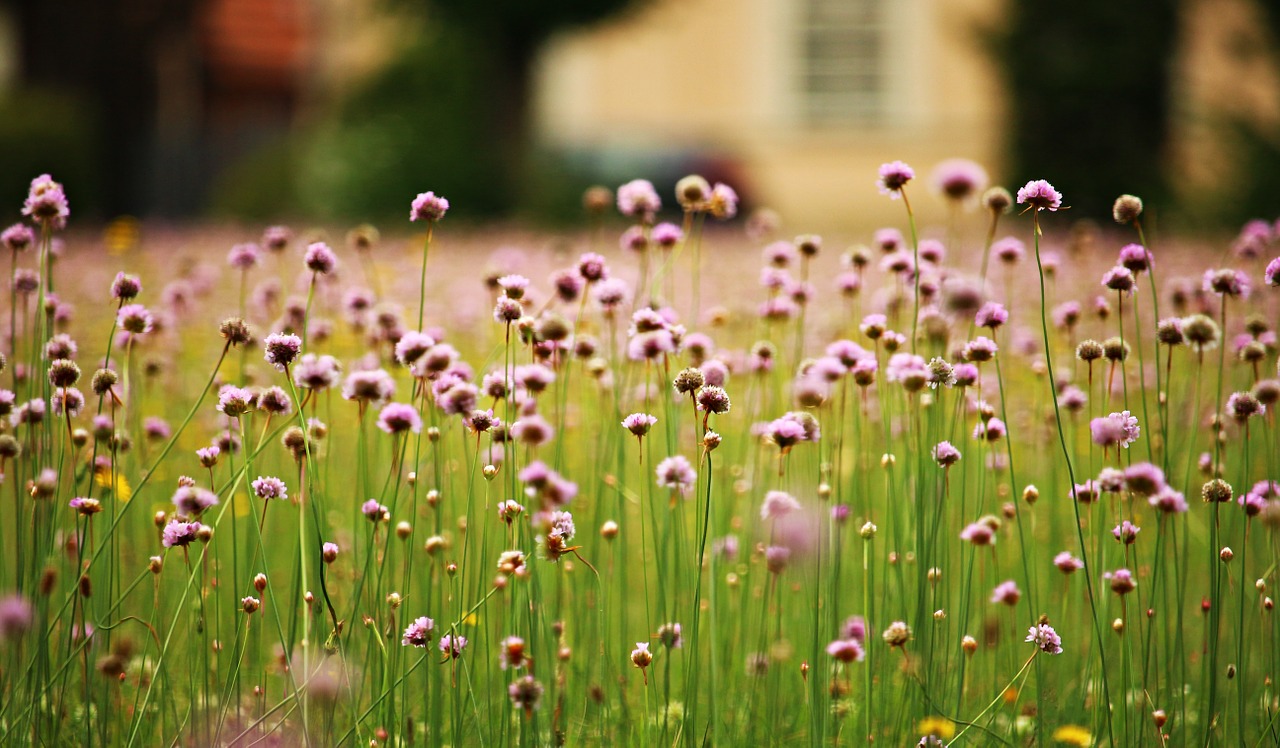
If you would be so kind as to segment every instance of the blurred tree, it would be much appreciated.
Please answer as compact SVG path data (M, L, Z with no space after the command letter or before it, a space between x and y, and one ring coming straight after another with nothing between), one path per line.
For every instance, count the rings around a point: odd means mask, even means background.
M112 214L140 211L145 207L147 172L151 167L150 144L155 135L158 86L154 62L161 44L189 33L198 0L2 0L16 22L19 44L19 82L24 88L66 96L80 113L77 121L46 123L55 130L80 127L84 132L81 160L69 169L97 183L87 185L62 176L81 210L89 208ZM55 109L28 113L32 117L56 115ZM39 140L18 145L19 149L40 148ZM50 166L67 161L65 156L53 159Z
M1070 3L1010 2L996 49L1009 91L1010 169L1016 180L1047 178L1085 215L1106 215L1115 196L1129 191L1157 206L1168 197L1165 168L1170 132L1171 94L1170 68L1176 44L1178 0L1149 0L1133 3L1110 0L1076 0Z
M528 196L520 194L532 183L528 172L531 166L531 112L533 73L537 55L548 39L557 32L598 22L613 16L629 6L637 5L643 0L558 0L549 3L524 0L391 0L402 4L425 8L424 24L441 23L444 33L460 33L473 42L472 53L476 56L475 69L483 97L479 121L475 122L480 136L501 163L501 177L492 185L497 200L509 208Z

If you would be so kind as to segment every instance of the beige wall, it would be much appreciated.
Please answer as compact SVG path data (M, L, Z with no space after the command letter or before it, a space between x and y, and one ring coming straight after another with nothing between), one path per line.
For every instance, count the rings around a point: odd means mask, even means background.
M880 196L874 184L879 163L897 158L909 162L923 178L940 159L962 156L983 162L994 175L999 175L1000 98L994 70L986 63L978 37L981 24L989 22L998 0L888 0L890 75L885 121L872 126L814 127L801 120L796 71L799 3L793 0L659 0L608 25L558 38L545 55L540 73L539 119L543 138L554 144L619 149L708 147L739 159L760 198L781 212L789 230L861 229L900 218L901 207ZM936 201L919 199L921 211L939 213Z

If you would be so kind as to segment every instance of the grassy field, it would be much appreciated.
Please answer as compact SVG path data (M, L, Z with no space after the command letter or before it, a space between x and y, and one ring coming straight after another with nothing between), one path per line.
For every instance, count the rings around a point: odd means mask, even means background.
M780 233L767 211L739 217L731 189L684 179L673 200L641 182L588 193L584 230L561 236L450 227L447 202L427 192L412 201L412 223L377 231L144 228L140 244L118 225L107 246L68 223L61 186L37 179L26 206L27 226L0 237L13 259L0 395L0 745L168 746L637 745L1280 745L1277 625L1271 596L1280 564L1275 324L1280 320L1280 226L1255 222L1218 247L1144 235L1140 200L1121 198L1113 216L1075 216L1047 182L983 193L977 171L951 164L939 194L897 161L880 170L884 197L903 206L899 224L846 240ZM916 227L911 202L951 202L949 223ZM1081 217L1109 227L1086 236L1072 227Z

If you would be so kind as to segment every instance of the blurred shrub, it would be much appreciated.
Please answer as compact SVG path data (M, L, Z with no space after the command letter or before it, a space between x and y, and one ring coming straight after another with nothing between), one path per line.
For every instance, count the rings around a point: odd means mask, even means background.
M94 139L94 120L76 97L49 90L27 88L9 91L0 96L0 174L9 175L5 184L6 194L0 197L12 220L16 220L27 191L27 181L42 173L50 173L65 185L72 198L71 209L80 216L101 212L101 177Z

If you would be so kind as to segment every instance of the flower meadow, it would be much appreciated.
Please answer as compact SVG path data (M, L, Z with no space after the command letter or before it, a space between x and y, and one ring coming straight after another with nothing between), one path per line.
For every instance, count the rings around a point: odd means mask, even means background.
M1040 179L1010 193L968 161L943 161L926 181L901 161L881 166L878 185L902 219L845 250L811 234L785 238L770 210L740 216L733 188L687 176L668 198L643 179L584 195L590 229L538 249L502 247L484 231L450 228L448 199L428 191L410 200L407 250L365 225L332 245L322 233L273 227L239 236L171 234L123 258L100 254L72 229L69 196L48 174L34 179L19 222L0 235L12 263L0 398L0 745L142 746L625 745L1255 745L1280 743L1279 628L1272 595L1280 580L1280 457L1274 411L1280 392L1275 326L1280 317L1280 223L1252 222L1224 247L1186 247L1145 232L1142 200L1124 194L1090 249L1071 245L1070 198ZM941 200L948 220L918 227L912 204Z

